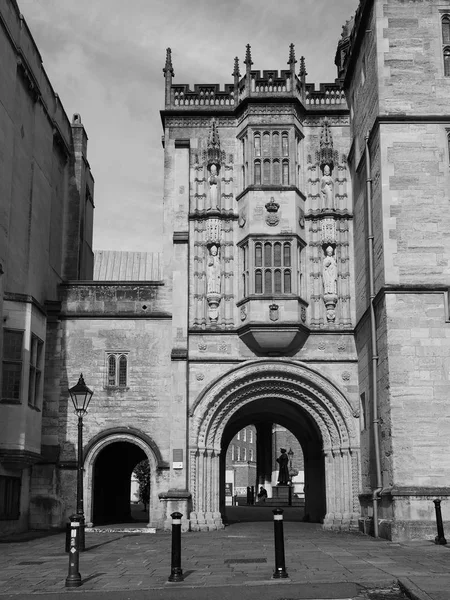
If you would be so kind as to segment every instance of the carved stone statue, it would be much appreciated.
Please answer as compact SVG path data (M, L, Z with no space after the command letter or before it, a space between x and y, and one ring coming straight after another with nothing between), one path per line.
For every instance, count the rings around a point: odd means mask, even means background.
M324 294L337 294L337 266L336 261L334 255L334 249L329 245L326 249L326 255L323 261L323 276Z
M289 466L288 468L289 458L286 449L282 448L280 450L281 454L276 460L279 465L278 481L278 485L288 485L289 481Z
M208 265L207 276L207 294L215 293L216 294L220 294L221 280L221 270L220 259L217 245L212 245L209 252L208 260L207 267Z
M216 165L212 164L210 167L210 172L208 180L209 186L209 199L208 210L217 210L220 208L219 204L219 179Z
M330 209L334 209L334 182L331 173L329 165L325 165L322 179L321 180L322 210Z
M326 249L326 255L323 261L323 269L322 273L324 290L324 300L327 311L327 322L334 322L336 318L335 309L337 302L337 264L334 255L334 250L330 245Z

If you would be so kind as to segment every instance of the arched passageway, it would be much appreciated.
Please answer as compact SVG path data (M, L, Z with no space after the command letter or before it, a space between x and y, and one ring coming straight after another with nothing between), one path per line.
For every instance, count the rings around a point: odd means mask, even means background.
M224 506L223 453L235 433L246 424L275 422L290 429L302 444L305 460L305 475L307 490L307 511L313 521L323 521L325 527L347 529L356 527L359 514L359 430L354 412L348 400L338 386L311 367L299 362L282 359L263 359L249 362L239 366L214 382L200 395L191 410L190 445L190 483L193 499L193 511L191 515L191 528L202 530L223 527L222 514Z
M89 526L105 523L122 523L130 521L130 499L131 475L137 464L143 460L148 459L150 476L150 494L148 510L148 526L156 526L162 520L162 512L157 492L157 477L161 469L167 469L168 465L163 461L158 447L150 437L137 429L127 428L116 428L102 431L89 441L84 452L84 467L85 471L84 484L85 511L86 521Z
M296 404L291 401L275 398L268 398L263 402L254 401L245 404L237 411L229 421L224 431L221 442L220 463L220 511L223 516L226 511L225 504L224 475L225 469L226 451L231 440L238 431L251 424L256 426L257 460L257 477L258 483L263 485L272 479L272 472L274 461L272 439L272 426L275 422L290 431L298 440L302 448L305 465L305 499L304 514L307 520L314 522L322 522L326 512L325 468L323 450L323 442L320 432L312 418Z
M147 459L144 451L134 444L127 442L117 442L110 444L99 453L94 465L93 488L94 499L93 520L94 524L126 523L132 520L130 509L131 483L131 477L133 470L140 461Z

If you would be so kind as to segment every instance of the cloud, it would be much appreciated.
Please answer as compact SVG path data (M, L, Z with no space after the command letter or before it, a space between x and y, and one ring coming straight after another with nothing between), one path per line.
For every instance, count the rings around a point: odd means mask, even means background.
M297 56L305 55L309 81L332 81L335 77L334 56L342 25L356 10L359 0L284 0L280 3L269 0L131 0L79 0L72 2L57 0L19 0L20 7L41 53L46 71L68 114L80 112L89 137L88 156L95 179L95 247L105 249L156 250L161 239L163 182L163 151L160 143L162 132L159 111L164 105L164 80L162 71L166 47L172 47L176 83L231 83L235 56L239 56L241 72L247 42L252 45L253 70L287 69L290 42L295 43Z

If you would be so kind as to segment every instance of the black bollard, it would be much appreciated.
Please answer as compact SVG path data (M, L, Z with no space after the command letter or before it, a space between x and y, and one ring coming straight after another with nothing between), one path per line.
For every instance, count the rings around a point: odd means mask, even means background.
M79 571L79 540L81 519L80 515L75 514L70 517L71 524L70 537L69 560L69 566L68 575L65 581L65 587L79 587L82 583Z
M435 543L439 545L447 545L447 542L444 535L444 531L441 510L441 500L437 499L433 501L435 505L436 518L437 528L437 535L435 538Z
M172 543L171 566L171 573L168 579L171 582L180 582L184 580L183 573L181 567L181 522L182 514L178 512L171 513L172 520Z
M272 578L276 579L279 578L287 578L289 577L286 571L285 564L284 539L283 526L283 510L278 508L272 511L274 515L274 530L275 552L275 570Z

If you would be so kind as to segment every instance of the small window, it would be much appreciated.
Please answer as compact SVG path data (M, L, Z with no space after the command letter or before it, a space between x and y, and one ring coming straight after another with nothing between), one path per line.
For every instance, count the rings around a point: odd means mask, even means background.
M238 446L236 449L236 461L240 461L240 455L241 455L240 451L240 447Z
M272 292L272 274L271 270L267 269L265 272L264 277L264 293L267 294L271 294Z
M274 266L276 267L280 267L281 265L281 243L277 242L274 245Z
M272 244L268 242L264 244L264 267L268 267L272 266Z
M281 181L280 164L279 160L275 160L272 165L273 175L273 184L276 185L280 185Z
M15 520L19 519L20 513L20 501L21 479L17 477L0 476L0 520Z
M252 463L254 460L254 453L253 449L249 449L249 459Z
M284 161L282 167L282 185L289 185L289 163L286 161Z
M22 372L22 353L24 332L18 330L4 329L3 359L2 372L2 401L16 403L20 403L20 395Z
M29 380L28 397L28 404L33 407L37 407L39 403L40 388L41 382L43 347L43 341L33 334L32 335L31 339L30 358Z
M444 73L445 77L450 76L450 47L445 47L444 50Z
M231 460L234 461L235 457L235 446L233 445L231 445Z
M262 286L262 274L261 270L257 270L255 273L255 293L257 294L261 294L263 293Z
M255 134L254 141L254 150L256 158L261 156L261 138L259 134Z
M274 273L274 293L282 293L282 289L281 272L280 270L276 270Z
M257 267L261 267L262 265L262 245L261 243L257 243L255 246L255 266Z
M264 133L263 136L263 142L262 146L263 156L270 156L270 134L268 133Z
M239 442L240 438L240 430L237 434L237 439Z
M285 157L289 156L289 150L288 135L287 133L283 133L282 136L282 153L283 157Z
M246 429L244 429L243 432L243 441L246 442L247 440Z
M270 161L266 160L265 160L263 164L263 185L268 185L271 183L270 178Z
M253 443L253 432L251 429L249 432L249 442L252 443Z
M128 357L127 353L120 352L118 353L107 353L107 380L106 387L119 388L127 388L128 384Z
M279 156L280 154L280 137L278 133L279 132L274 132L272 136L272 155L275 156Z
M290 267L291 265L291 247L290 243L285 243L284 246L284 266L286 267Z
M287 293L291 293L291 274L290 270L285 270L284 273L284 293L289 294Z
M245 461L247 460L247 454L245 446L243 449L242 447L242 460Z
M450 44L450 16L448 15L444 15L442 19L442 38L443 44Z
M260 161L256 161L254 165L254 181L255 185L261 185L261 165Z

